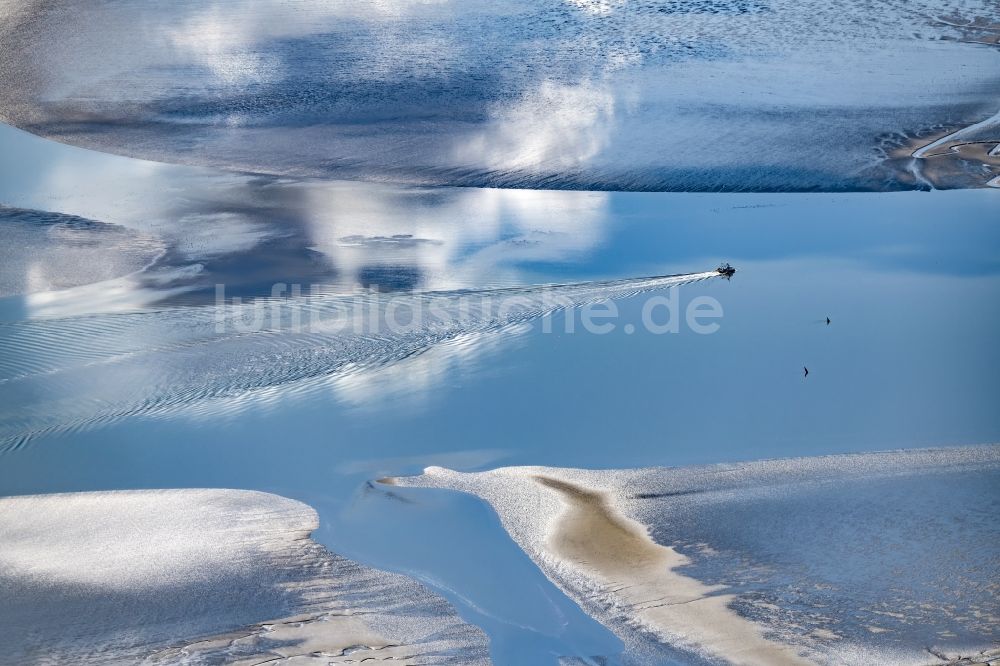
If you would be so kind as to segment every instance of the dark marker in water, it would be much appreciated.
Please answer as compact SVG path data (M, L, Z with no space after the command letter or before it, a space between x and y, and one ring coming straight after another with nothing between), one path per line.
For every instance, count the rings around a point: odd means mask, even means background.
M804 366L804 377L807 377L809 373L809 372L808 368Z

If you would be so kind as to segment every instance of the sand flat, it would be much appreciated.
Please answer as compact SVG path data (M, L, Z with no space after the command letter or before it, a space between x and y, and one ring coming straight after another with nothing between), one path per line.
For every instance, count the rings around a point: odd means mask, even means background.
M486 662L486 639L478 629L461 621L447 602L406 577L369 569L331 553L308 537L318 525L317 513L302 503L267 493L237 490L155 490L78 493L0 498L0 585L6 602L0 605L0 622L5 628L0 664L72 663L77 664L339 663L338 658L365 653L412 663Z
M621 514L607 495L551 476L535 476L540 484L557 492L564 505L563 511L551 525L548 537L548 548L559 557L584 571L623 604L634 608L637 620L670 641L703 651L734 664L747 665L787 665L811 663L790 646L767 640L759 627L739 616L728 607L730 595L711 595L719 588L707 586L676 571L678 567L688 563L688 559L671 548L657 544L650 538L645 527Z
M468 474L431 466L420 476L394 478L397 485L444 488L475 494L491 504L507 532L557 586L624 641L626 663L871 664L921 665L946 662L984 651L995 639L996 600L988 573L996 551L981 536L996 529L995 488L1000 466L1000 446L982 446L825 456L673 468L587 470L544 467L509 467Z

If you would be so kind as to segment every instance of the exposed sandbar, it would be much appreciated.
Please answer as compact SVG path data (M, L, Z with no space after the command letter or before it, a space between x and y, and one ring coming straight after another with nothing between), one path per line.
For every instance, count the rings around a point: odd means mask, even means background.
M3 591L0 620L5 629L0 664L216 664L333 664L373 657L405 663L482 663L488 661L486 638L479 629L461 621L447 602L408 578L364 567L331 553L308 537L319 524L315 511L299 502L266 493L232 490L167 490L83 493L0 498L0 587Z
M592 470L542 467L510 467L469 474L431 466L421 476L393 478L396 485L453 489L474 494L493 505L505 530L557 586L624 641L626 663L652 663L671 659L742 664L927 664L927 645L951 655L975 653L990 644L988 623L994 606L975 567L989 549L966 547L964 566L951 566L942 545L919 535L930 524L939 525L935 536L956 544L990 529L986 496L952 491L955 477L986 485L1000 467L1000 446L895 451L721 464L694 467ZM868 595L858 587L868 574L891 582L899 573L891 558L901 550L929 564L929 568L896 584L887 583ZM957 594L965 605L953 608L951 595L940 599L927 591L958 574L972 577ZM911 492L941 499L905 506ZM750 521L743 526L725 523L728 514ZM962 639L942 628L960 626ZM719 531L720 544L702 535ZM845 573L862 565L856 581ZM906 530L886 529L886 520ZM969 515L959 526L951 517Z
M583 571L623 604L633 608L637 621L673 642L705 652L734 664L757 665L786 665L811 663L799 655L793 647L767 640L759 627L729 609L730 595L714 595L719 590L676 572L677 568L688 563L688 558L672 549L655 543L649 536L645 527L621 514L614 506L606 494L550 476L539 475L534 477L540 484L557 492L563 504L563 511L551 525L546 546L555 555Z

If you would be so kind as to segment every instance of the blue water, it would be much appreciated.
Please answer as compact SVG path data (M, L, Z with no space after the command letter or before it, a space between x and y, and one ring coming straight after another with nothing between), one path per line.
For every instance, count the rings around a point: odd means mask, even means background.
M444 345L384 368L299 391L293 383L267 396L214 405L211 401L167 415L124 417L95 429L43 436L2 457L0 493L11 494L116 488L181 487L254 488L299 499L318 509L322 525L315 537L337 553L414 576L451 599L464 617L486 628L501 663L532 663L559 654L615 654L619 640L585 615L540 574L477 499L394 489L409 501L400 501L367 483L382 476L417 473L428 464L475 470L505 464L607 467L671 465L894 448L996 442L1000 437L995 398L1000 388L994 333L1000 320L995 191L881 195L610 195L603 243L573 260L515 262L511 269L524 284L703 270L725 257L740 269L732 281L718 280L679 287L681 305L700 295L718 299L724 310L717 333L701 336L683 326L677 334L654 335L641 326L641 309L649 295L620 300L616 330L606 335L564 332L566 313L555 315L550 334L536 321L529 331L500 334L488 344ZM88 382L114 382L115 365L95 369ZM39 409L47 403L43 394L21 398Z
M468 0L464 2L300 2L221 0L209 3L182 0L163 6L137 0L87 0L70 6L38 6L0 17L9 62L0 70L1 120L59 140L146 159L226 167L260 173L388 180L422 184L572 189L700 191L869 191L927 187L893 151L913 139L972 124L996 113L1000 56L994 47L997 6L988 0L889 2L857 2L844 9L813 0L654 0L637 4L605 0ZM953 187L990 180L974 159L943 180Z
M386 489L371 480L439 465L468 471L518 463L606 469L999 442L1000 194L996 190L894 191L984 184L996 168L957 158L952 171L906 157L905 145L980 121L996 112L998 50L985 44L997 7L972 0L944 9L934 2L876 4L845 11L814 2L521 2L308 4L242 1L150 3L91 1L0 12L0 88L0 241L0 437L0 495L125 488L224 487L263 490L302 500L321 515L315 538L342 556L413 576L452 601L463 617L488 631L497 663L554 663L558 656L616 658L622 641L574 604L520 551L480 500L442 491ZM355 340L342 357L329 335L215 336L210 328L220 284L228 299L295 306L313 296L333 311L354 297L530 293L534 287L713 271L727 260L738 273L633 295L616 290L609 334L583 331L582 309ZM702 335L682 321L676 333L654 334L642 319L653 298L675 298L680 315L700 301L719 305L718 331ZM736 528L704 534L738 549L759 546ZM781 503L742 507L741 517L791 510ZM727 583L731 572L707 569L700 574Z

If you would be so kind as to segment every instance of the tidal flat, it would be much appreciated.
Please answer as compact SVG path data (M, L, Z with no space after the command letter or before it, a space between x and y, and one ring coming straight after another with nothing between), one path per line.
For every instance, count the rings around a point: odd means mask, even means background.
M1000 664L1000 448L1000 215L1000 14L988 0L840 3L729 0L255 1L172 2L0 0L0 624L0 665L315 666L334 664L884 664L920 666Z

